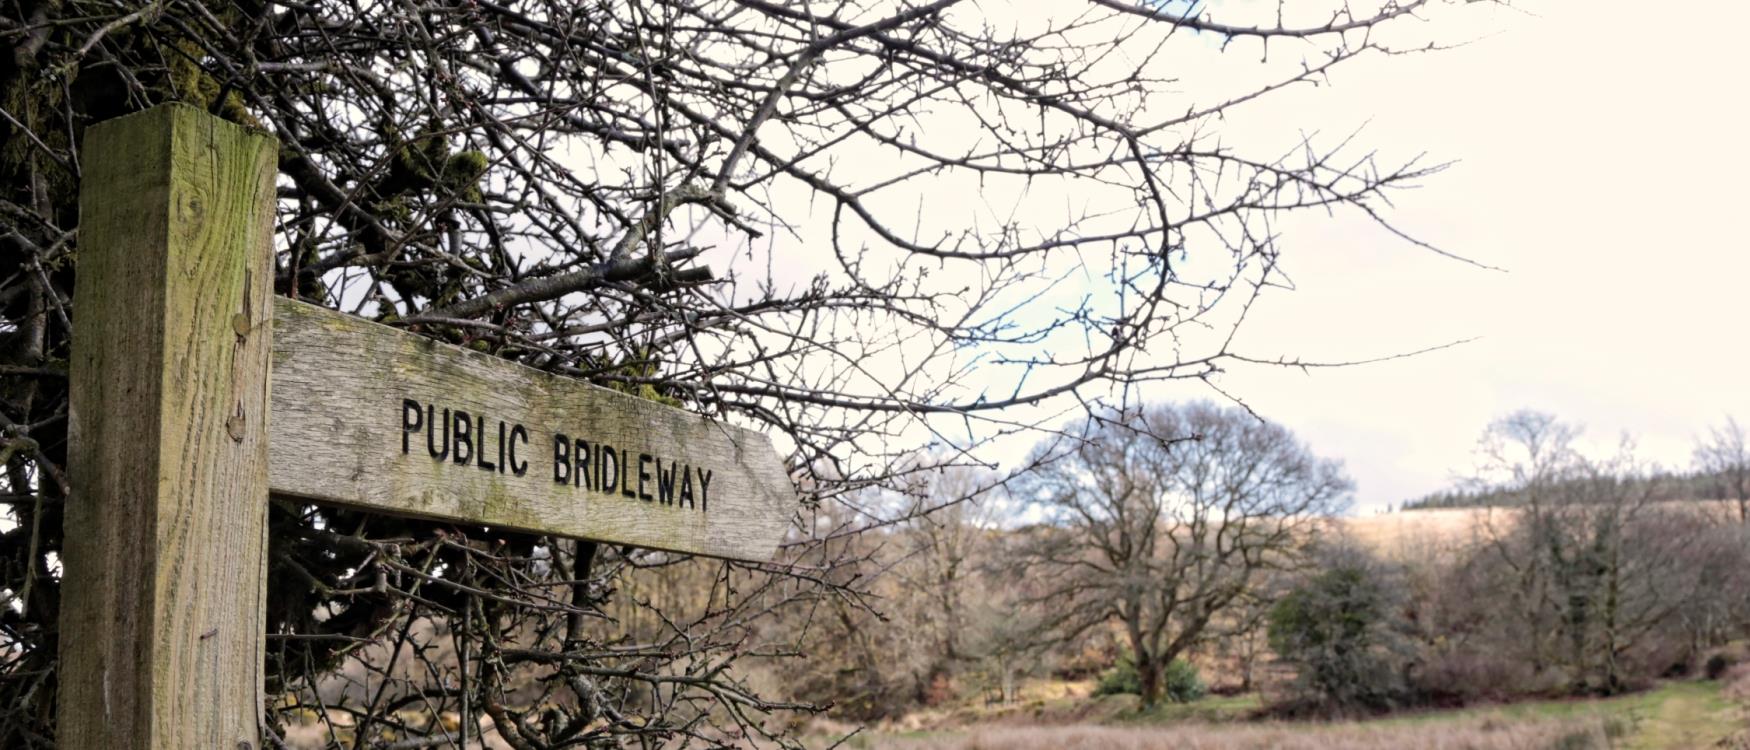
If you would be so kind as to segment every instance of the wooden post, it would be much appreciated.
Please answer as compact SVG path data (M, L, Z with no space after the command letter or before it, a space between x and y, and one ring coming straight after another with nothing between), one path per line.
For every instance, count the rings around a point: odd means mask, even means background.
M273 200L276 148L274 140L183 105L166 105L90 127L84 146L74 348L71 365L71 491L66 514L58 705L59 746L71 750L122 748L255 748L260 739L265 585Z

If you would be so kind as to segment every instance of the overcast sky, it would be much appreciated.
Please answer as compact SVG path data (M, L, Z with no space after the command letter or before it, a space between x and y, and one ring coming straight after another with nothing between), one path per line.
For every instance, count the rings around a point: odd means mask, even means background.
M1355 143L1376 149L1386 166L1427 153L1426 162L1456 162L1415 191L1394 193L1393 224L1436 246L1500 270L1466 265L1407 243L1356 214L1294 216L1276 225L1295 292L1266 294L1248 317L1233 350L1252 356L1342 361L1382 357L1462 340L1470 342L1423 355L1353 367L1304 371L1260 366L1231 367L1217 383L1265 417L1292 428L1320 454L1345 461L1357 483L1355 512L1365 514L1450 486L1469 471L1476 439L1491 420L1520 408L1538 408L1580 425L1601 451L1632 435L1644 460L1685 470L1695 437L1730 414L1750 423L1750 356L1739 340L1750 261L1735 230L1742 175L1750 174L1741 77L1750 60L1739 37L1750 24L1750 4L1680 0L1653 5L1615 0L1520 0L1511 7L1443 9L1429 36L1468 43L1456 50L1392 57L1377 54L1340 67L1327 85L1286 88L1240 106L1216 125L1222 142L1278 154L1305 132L1324 145L1361 127ZM785 258L775 276L793 286L832 266L832 255L798 249L825 246L830 209L797 186L772 195L800 225L796 235L773 231L762 242L788 244L767 257ZM1243 91L1257 43L1240 41L1225 50L1210 36L1192 57L1165 60L1163 70L1185 82L1185 99L1164 102L1168 108L1210 103L1211 92ZM928 200L900 193L932 221L962 227L969 217L1034 215L976 178L931 181ZM1036 22L1065 7L1046 0L1017 0L973 8L995 26ZM1219 21L1269 23L1276 0L1220 0L1212 6ZM1037 436L1025 434L985 446L980 457L1013 466ZM1221 397L1206 385L1147 385L1144 400ZM841 168L880 171L892 154L871 149L841 155ZM1051 403L1013 418L1054 424L1078 414L1073 403ZM1007 393L1007 374L983 367L962 388ZM1028 184L1029 200L1062 201L1064 195ZM900 361L887 355L858 363L872 373ZM1051 292L1072 301L1088 291L1069 282ZM932 121L930 137L951 140L954 126ZM713 261L734 272L739 255L720 254ZM905 440L937 437L912 429ZM1236 64L1211 66L1208 54Z
M1473 268L1421 251L1361 221L1343 217L1292 222L1286 266L1299 291L1268 297L1240 337L1253 349L1326 360L1372 357L1472 337L1473 343L1400 361L1307 373L1264 368L1231 371L1221 385L1243 395L1259 412L1296 430L1321 454L1345 460L1358 484L1356 512L1365 513L1445 486L1469 464L1475 439L1491 418L1520 407L1535 407L1582 424L1594 440L1613 443L1621 432L1635 436L1645 458L1684 468L1694 436L1729 413L1750 420L1750 374L1742 330L1750 265L1738 228L1750 130L1744 116L1742 72L1749 61L1739 37L1750 15L1743 3L1625 1L1521 4L1526 13L1496 13L1488 22L1497 32L1462 49L1424 56L1357 62L1324 89L1295 92L1270 101L1293 126L1342 130L1366 123L1365 141L1400 157L1420 152L1460 162L1399 202L1396 223L1436 245L1506 269L1498 272Z

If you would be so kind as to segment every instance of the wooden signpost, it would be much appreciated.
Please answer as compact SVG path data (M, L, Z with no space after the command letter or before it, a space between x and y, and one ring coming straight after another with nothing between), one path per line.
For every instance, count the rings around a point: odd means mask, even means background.
M90 127L85 140L71 399L70 492L67 504L60 641L58 739L62 748L213 748L255 750L262 712L267 501L270 494L386 512L733 559L769 559L794 512L795 495L782 462L764 435L272 294L275 141L183 105L166 105Z

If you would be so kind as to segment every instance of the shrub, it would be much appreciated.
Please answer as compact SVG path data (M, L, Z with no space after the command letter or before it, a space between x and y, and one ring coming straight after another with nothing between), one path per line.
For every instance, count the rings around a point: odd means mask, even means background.
M1538 673L1530 664L1514 655L1468 645L1460 649L1442 649L1426 654L1412 675L1410 687L1421 700L1440 705L1461 705L1479 701L1504 701L1517 696L1539 692Z
M1561 735L1550 745L1550 750L1592 750L1597 747L1593 732L1581 729L1570 731Z
M1617 680L1630 690L1635 686L1648 686L1658 678L1673 679L1690 676L1704 666L1688 640L1672 633L1655 630L1642 636L1629 646L1622 649L1617 657Z
M1707 659L1704 671L1707 680L1719 680L1732 665L1732 661L1724 652L1716 652Z
M1166 667L1162 676L1164 698L1169 701L1183 703L1197 700L1207 694L1207 687L1195 665L1184 659L1174 659ZM1120 657L1115 665L1104 673L1096 686L1094 695L1141 694L1141 680L1131 655L1127 653Z
M1382 567L1364 551L1346 548L1327 551L1316 573L1293 589L1272 608L1269 617L1269 641L1273 651L1297 668L1297 685L1305 701L1339 711L1359 708L1376 710L1393 707L1403 696L1401 645L1392 616L1399 596Z
M1174 659L1166 667L1163 677L1165 695L1168 700L1175 702L1192 702L1207 695L1207 687L1195 665L1184 659Z
M1120 657L1116 664L1101 675L1093 694L1098 696L1126 694L1140 695L1141 691L1140 678L1137 672L1132 658L1127 654Z
M1720 678L1724 686L1722 691L1726 698L1743 704L1750 705L1750 663L1742 663L1729 668Z

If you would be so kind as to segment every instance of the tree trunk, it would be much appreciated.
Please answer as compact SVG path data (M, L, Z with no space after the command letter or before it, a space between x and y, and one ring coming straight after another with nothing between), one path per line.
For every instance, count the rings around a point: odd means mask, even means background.
M1152 708L1160 702L1163 690L1161 678L1162 669L1155 659L1148 659L1138 656L1135 665L1139 678L1142 703L1145 708Z
M1241 679L1240 692L1245 693L1251 693L1254 687L1254 675L1255 665L1258 654L1253 635L1247 633L1243 642L1240 669L1241 667Z
M1620 540L1613 540L1609 562L1604 618L1605 643L1603 649L1604 691L1609 694L1621 692L1623 688L1617 656L1621 646L1619 634L1619 619L1621 604L1621 577Z

